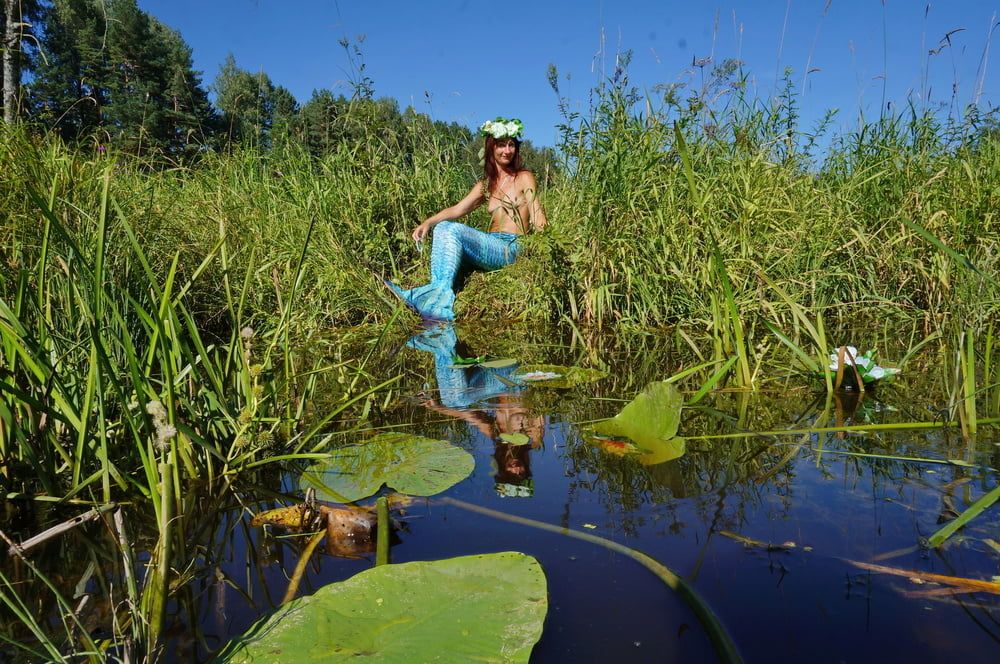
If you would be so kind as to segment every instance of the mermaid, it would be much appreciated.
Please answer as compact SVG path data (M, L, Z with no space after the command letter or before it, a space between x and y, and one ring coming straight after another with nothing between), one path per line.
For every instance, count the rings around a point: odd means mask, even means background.
M412 237L419 244L431 235L431 280L428 284L405 290L389 280L385 283L405 304L424 319L453 322L456 280L464 269L496 270L512 263L519 253L518 237L531 230L540 230L548 223L537 195L537 184L533 173L523 167L520 152L523 125L519 119L497 118L480 126L480 133L485 139L484 152L484 175L461 201L427 218L413 230ZM483 205L487 205L490 216L489 231L485 232L455 221Z

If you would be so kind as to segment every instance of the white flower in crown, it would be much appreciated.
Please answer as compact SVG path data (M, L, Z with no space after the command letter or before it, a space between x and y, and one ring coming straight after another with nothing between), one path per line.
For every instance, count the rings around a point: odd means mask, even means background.
M512 138L519 139L523 129L523 125L519 119L510 119L499 117L494 120L485 122L481 125L479 130L481 135L486 136L491 136L495 139L499 139Z

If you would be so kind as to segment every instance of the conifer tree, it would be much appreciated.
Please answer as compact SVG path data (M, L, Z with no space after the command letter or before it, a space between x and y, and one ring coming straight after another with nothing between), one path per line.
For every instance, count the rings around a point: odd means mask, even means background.
M263 72L252 73L238 67L234 57L230 54L222 66L213 86L216 96L216 104L222 116L222 124L228 141L254 144L264 148L270 147L276 139L287 135L298 112L298 105L292 93L282 86L275 86L267 74Z
M57 129L68 139L95 136L99 142L112 141L122 149L137 153L155 151L174 156L195 151L208 142L215 124L212 110L197 73L193 69L190 49L179 34L138 8L135 0L93 0L54 0L46 25L42 46L46 57L39 65L32 91L33 104L39 119Z

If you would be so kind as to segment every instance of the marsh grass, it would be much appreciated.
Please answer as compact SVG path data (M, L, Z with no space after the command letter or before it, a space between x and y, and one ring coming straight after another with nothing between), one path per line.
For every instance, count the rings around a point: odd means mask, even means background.
M319 157L292 143L206 155L186 166L73 148L17 128L0 128L0 198L4 269L0 271L0 485L8 495L90 503L134 501L149 527L151 561L128 595L132 613L116 636L150 658L157 657L180 570L191 562L192 486L229 486L273 463L319 455L348 413L361 422L373 408L389 405L394 376L380 375L372 358L404 336L411 320L384 297L373 273L414 284L427 277L427 258L408 239L415 222L466 193L476 174L468 167L470 147L415 128L406 148L362 122L359 138ZM671 92L640 97L620 73L595 91L587 113L565 114L561 143L562 169L543 181L549 229L525 240L525 255L510 269L471 278L456 307L463 317L566 324L582 364L601 365L593 340L606 331L665 338L691 354L689 404L700 417L723 388L739 388L737 426L748 423L746 389L787 379L793 365L809 375L823 368L831 351L849 341L827 331L863 327L872 347L889 342L894 325L913 330L911 350L941 338L937 356L947 411L968 437L1000 414L1000 368L995 339L1000 251L1000 134L980 117L945 125L910 108L835 137L799 130L792 89L772 101L750 100L735 70L729 68L684 102ZM75 626L65 624L54 652L42 636L52 626L17 603L11 584L0 581L0 597L42 645L33 654L92 650ZM310 352L331 327L361 329L378 323L378 340L352 361L338 349ZM496 354L520 358L518 338L499 342ZM726 473L754 448L733 445ZM834 386L827 374L825 420L829 419ZM757 471L788 462L783 449ZM621 375L612 379L623 389L640 388ZM830 146L820 158L815 145L826 137Z

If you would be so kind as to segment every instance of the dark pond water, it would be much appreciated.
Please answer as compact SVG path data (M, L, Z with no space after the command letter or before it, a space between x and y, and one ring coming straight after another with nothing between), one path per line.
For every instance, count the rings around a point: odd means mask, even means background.
M851 562L989 581L1000 575L1000 507L993 506L935 550L920 548L921 541L1000 482L1000 439L995 428L984 428L972 442L953 429L717 437L721 435L866 423L932 421L943 403L935 376L906 376L874 395L841 395L829 402L800 376L768 381L759 392L721 391L683 410L675 457L649 465L615 444L594 442L584 423L616 414L647 382L674 375L684 364L675 349L636 344L601 352L609 377L571 388L509 387L513 369L450 369L453 354L497 353L480 339L475 349L458 341L452 327L422 332L390 356L384 370L405 373L399 396L372 423L455 443L475 456L474 473L442 495L464 502L596 535L644 552L685 578L716 612L746 661L907 661L1000 662L1000 594L954 591L907 574L876 573ZM534 662L665 662L716 661L705 631L684 601L635 561L596 544L474 513L435 497L411 503L391 554L392 562L437 559L467 554L516 550L536 556L546 572L550 602L544 633L533 654ZM279 504L274 493L301 495L296 474L276 476L269 492L241 487L242 504L205 502L203 536L191 538L211 564L197 573L175 610L190 617L172 635L170 660L203 659L280 602L303 541L249 526L250 513ZM348 577L373 565L373 553L353 559L330 555L321 548L310 563L299 594ZM564 346L516 342L499 353L535 363L588 364L594 353ZM528 434L532 444L514 447L498 440L500 432ZM889 457L965 460L971 468ZM679 384L688 397L698 386L697 378Z
M954 430L704 438L719 434L866 423L929 421L940 406L928 381L901 380L876 396L841 395L829 405L798 378L764 392L724 392L683 411L679 457L645 466L639 456L594 443L582 422L613 415L648 381L666 378L678 369L669 350L631 347L604 354L612 373L607 379L568 389L508 386L512 369L451 368L453 354L468 356L490 350L464 347L450 327L419 333L394 356L398 367L410 377L402 401L383 414L381 424L449 440L474 454L474 474L444 494L461 501L601 536L644 552L686 578L718 614L746 661L996 661L1000 655L1000 595L947 591L946 587L856 567L851 560L901 569L989 580L1000 573L1000 510L988 510L937 550L921 549L920 541L997 484L1000 449L995 429L984 429L973 443ZM432 498L411 504L391 561L428 560L475 553L514 550L537 556L547 573L550 605L543 637L534 650L533 661L710 661L716 658L704 631L688 607L653 575L632 560L594 544L473 513ZM246 579L242 589L216 585L210 592L216 604L206 615L205 633L216 643L242 631L286 589L285 571L297 560L298 545L288 540L263 540L259 530L238 531L220 568L227 579ZM355 561L321 554L311 566L302 593L370 567L371 555ZM520 356L555 363L587 362L586 353L538 345L521 349ZM884 456L966 460L988 469L894 460ZM499 441L499 432L526 432L533 444L517 447ZM270 563L249 574L246 563L264 550ZM295 492L298 482L289 475L284 489Z

